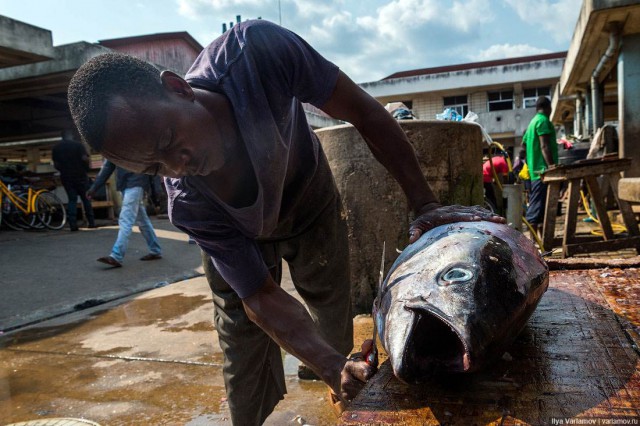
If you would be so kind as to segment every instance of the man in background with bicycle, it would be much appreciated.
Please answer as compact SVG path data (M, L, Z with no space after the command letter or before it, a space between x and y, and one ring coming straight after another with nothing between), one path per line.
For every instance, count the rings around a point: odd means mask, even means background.
M80 195L89 228L96 228L94 214L91 203L86 194L89 187L89 179L87 173L90 167L90 160L86 150L83 144L76 141L74 131L70 129L65 129L62 133L62 140L53 147L52 154L54 166L60 173L60 177L68 198L67 211L67 220L70 227L70 231L78 231L77 218L77 199Z

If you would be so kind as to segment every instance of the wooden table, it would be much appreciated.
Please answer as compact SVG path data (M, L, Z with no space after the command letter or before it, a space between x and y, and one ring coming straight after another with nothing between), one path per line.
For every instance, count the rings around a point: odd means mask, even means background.
M554 271L550 273L549 288L521 334L507 350L508 356L499 358L479 373L437 376L421 385L406 385L394 377L389 361L384 362L337 422L340 426L386 425L421 426L432 425L550 425L551 418L572 419L622 418L618 422L631 424L640 417L640 358L634 347L640 344L637 331L640 321L640 272L634 268L623 270L609 269L605 275L602 270ZM593 419L592 424L605 424Z
M545 250L550 250L561 242L563 257L568 257L574 254L616 250L635 247L640 255L640 234L634 214L629 203L618 196L618 184L621 172L629 168L632 159L615 157L609 158L580 161L570 165L561 165L548 170L540 177L548 186L543 231L543 245ZM580 186L583 179L588 189L599 220L603 236L576 236L577 209L581 198L580 193ZM604 201L604 195L610 186L618 204L627 232L625 236L616 236L613 231ZM561 188L564 182L568 182L568 200L565 216L564 233L561 239L556 239L554 234L556 221L557 204L559 200ZM605 177L605 188L600 188L597 179L601 175Z

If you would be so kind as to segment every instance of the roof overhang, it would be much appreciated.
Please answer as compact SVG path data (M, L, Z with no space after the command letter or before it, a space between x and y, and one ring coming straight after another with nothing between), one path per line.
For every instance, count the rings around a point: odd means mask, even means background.
M77 69L90 58L111 50L85 41L54 47L52 60L0 69L0 158L24 158L28 150L50 146L59 138L61 130L72 127L73 123L69 111L66 96L69 82Z
M575 95L588 89L591 75L608 46L611 22L619 22L620 35L623 36L640 32L640 5L637 0L584 0L580 12L554 99L552 120L556 122L562 121L562 112L575 107L571 103L575 99ZM615 60L611 65L600 74L604 77L612 70Z
M397 99L404 95L432 92L460 91L478 87L488 88L520 83L524 81L532 82L537 81L556 81L561 72L564 62L563 56L557 57L504 64L494 65L432 73L396 78L391 78L378 81L360 84L363 89L373 97L380 98L391 96Z
M9 67L43 61L49 59L53 56L54 48L53 48L51 31L30 25L4 16L0 15L0 68Z
M53 59L42 62L0 69L0 100L19 98L66 91L70 78L80 66L93 57L111 50L85 41L71 44L54 47Z

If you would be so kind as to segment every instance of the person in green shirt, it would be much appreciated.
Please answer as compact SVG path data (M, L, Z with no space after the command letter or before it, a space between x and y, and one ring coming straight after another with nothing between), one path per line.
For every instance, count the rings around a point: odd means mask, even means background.
M558 162L558 153L555 129L549 118L552 109L550 99L545 96L540 96L536 102L536 114L531 121L523 137L523 143L526 147L526 157L530 175L531 185L529 196L529 204L527 209L526 218L536 233L543 222L544 218L547 188L540 178L540 174Z

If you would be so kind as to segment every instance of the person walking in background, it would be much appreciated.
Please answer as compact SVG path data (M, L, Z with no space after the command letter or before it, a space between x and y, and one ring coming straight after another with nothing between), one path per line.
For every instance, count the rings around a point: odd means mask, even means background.
M116 171L116 189L122 193L123 198L118 220L119 230L117 238L110 255L98 258L97 261L115 267L121 267L133 228L134 223L137 223L149 249L149 253L139 259L145 261L162 259L161 249L154 230L143 203L145 191L149 189L150 180L148 175L133 173L117 166L106 159L94 183L88 191L88 197L93 197L96 191L102 187L110 176Z
M93 210L90 200L86 196L89 185L89 179L87 173L90 167L90 161L89 156L83 144L76 140L74 130L67 129L62 132L62 140L53 147L52 152L52 158L54 163L54 167L59 171L62 184L66 192L68 198L67 209L67 221L70 227L70 231L78 231L77 218L77 200L79 196L83 205L89 228L96 228Z
M540 179L540 174L558 162L558 152L555 129L549 118L551 113L551 101L546 96L540 96L536 102L537 113L532 119L523 137L523 142L526 146L526 160L530 175L531 187L529 194L529 205L527 209L526 218L536 234L544 218L547 189L547 185Z

